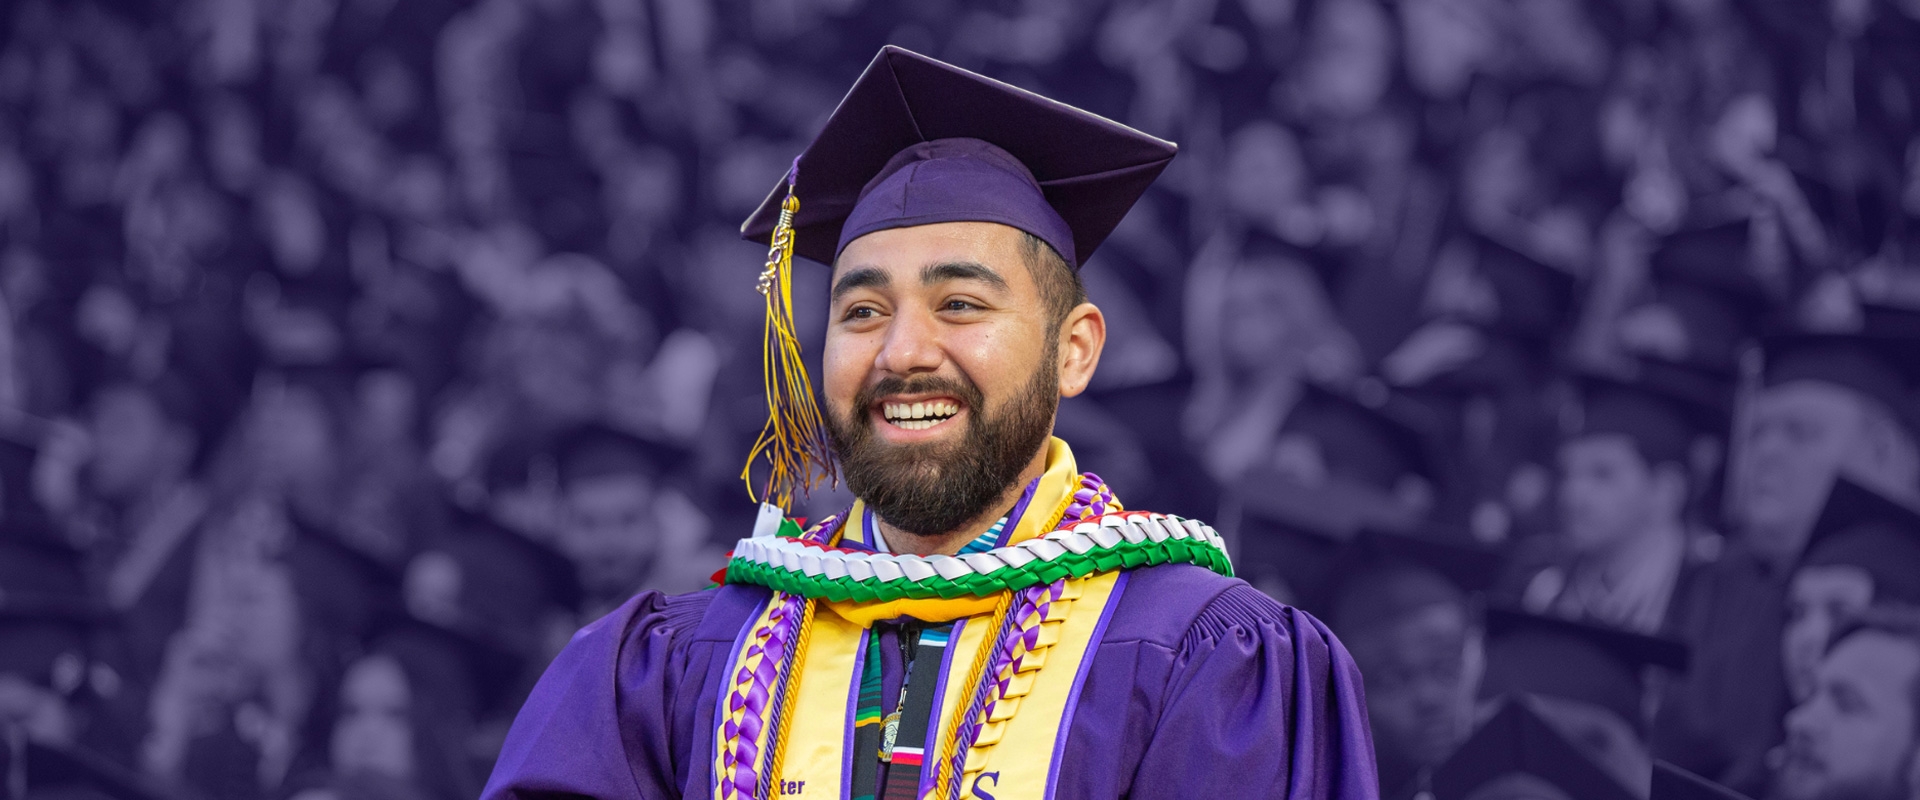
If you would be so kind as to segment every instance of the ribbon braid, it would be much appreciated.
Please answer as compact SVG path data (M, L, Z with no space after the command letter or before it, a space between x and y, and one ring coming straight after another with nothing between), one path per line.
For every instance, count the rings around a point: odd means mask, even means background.
M762 790L762 744L778 742L777 734L767 727L783 723L784 688L794 660L789 658L789 647L809 615L813 603L803 596L774 593L766 611L750 635L723 712L725 721L721 723L716 793L720 800L767 797Z
M1072 602L1082 594L1079 579L1062 577L1045 584L1037 584L1014 592L1013 610L1004 619L993 644L984 674L969 676L974 691L965 713L957 715L950 729L932 799L960 800L988 763L988 751L999 742L1022 700L1031 691L1047 650L1057 642ZM1087 472L1052 527L1068 526L1121 510L1119 502L1098 476Z
M1232 574L1219 534L1199 523L1146 512L1126 512L1097 474L1080 475L1080 486L1050 512L1050 534L1014 545L958 558L859 553L827 545L842 518L829 518L796 538L767 537L741 540L727 571L726 582L762 585L776 590L745 642L721 716L714 787L716 800L772 798L784 759L785 737L816 600L869 602L904 598L1000 597L992 614L978 621L994 633L975 657L964 685L972 687L960 712L950 716L929 763L936 765L929 800L961 800L972 778L981 772L1034 683L1088 575L1161 563L1194 563Z

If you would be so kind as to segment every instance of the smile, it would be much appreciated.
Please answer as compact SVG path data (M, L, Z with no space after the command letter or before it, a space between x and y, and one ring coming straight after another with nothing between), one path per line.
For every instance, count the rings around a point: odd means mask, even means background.
M886 403L881 405L881 412L886 421L894 426L904 430L916 431L929 429L944 423L959 413L960 408L957 403L943 400L935 400L926 402L902 403Z

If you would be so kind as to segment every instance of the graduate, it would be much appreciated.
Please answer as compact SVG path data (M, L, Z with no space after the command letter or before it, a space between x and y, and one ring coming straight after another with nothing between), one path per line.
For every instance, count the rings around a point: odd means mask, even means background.
M1477 693L1485 664L1484 595L1503 566L1499 553L1459 540L1465 537L1429 526L1412 534L1365 530L1334 561L1335 585L1325 604L1325 619L1340 630L1367 678L1367 701L1384 798L1415 798L1431 791L1432 769L1451 755L1475 728Z
M1523 697L1505 697L1494 701L1494 712L1453 757L1434 771L1432 790L1423 797L1435 800L1634 800L1647 796L1625 787Z
M1561 527L1553 562L1527 579L1521 602L1528 610L1650 634L1662 632L1689 573L1699 566L1692 555L1689 511L1705 473L1697 467L1699 447L1728 426L1726 406L1692 401L1683 391L1651 376L1629 381L1583 375L1580 421L1569 429L1559 445L1558 507Z
M1650 800L1749 800L1745 795L1666 762L1656 760L1653 765Z
M1920 675L1920 609L1884 605L1867 611L1839 631L1816 667L1813 692L1794 707L1785 720L1787 739L1772 760L1776 765L1769 797L1779 800L1910 800L1920 787Z
M1344 390L1309 382L1273 440L1269 462L1248 471L1241 481L1230 488L1222 513L1238 516L1236 573L1280 600L1328 596L1341 573L1338 562L1361 531L1407 531L1421 526L1433 513L1440 471L1416 418L1409 418L1395 393Z
M1693 648L1693 669L1672 686L1656 726L1655 753L1675 764L1749 794L1759 794L1766 780L1766 753L1782 740L1781 722L1791 702L1779 657L1791 572L1804 552L1833 482L1841 476L1891 498L1911 497L1920 482L1920 431L1911 414L1914 387L1920 384L1920 339L1869 315L1862 330L1852 333L1781 333L1762 340L1765 363L1761 384L1745 403L1731 438L1728 510L1733 530L1724 555L1695 571L1673 609L1671 630Z
M1642 706L1649 695L1650 670L1675 668L1684 662L1685 649L1673 642L1611 629L1495 608L1487 612L1487 671L1481 687L1487 719L1451 757L1432 771L1430 797L1436 800L1629 800L1649 797L1650 787L1667 768L1657 767L1646 752Z
M581 631L549 669L516 720L483 797L732 798L1374 798L1378 788L1359 670L1326 626L1234 579L1219 535L1201 522L1131 510L1051 432L1060 398L1080 394L1095 371L1106 332L1101 310L1085 300L1076 272L1173 156L1175 146L1110 121L892 46L879 54L743 232L772 251L759 285L769 308L765 365L771 418L749 466L762 520L736 547L717 589L670 597L644 592ZM794 255L832 266L821 407L816 407L795 331L789 291ZM836 469L859 500L808 528L783 516L795 493Z
M1920 607L1920 511L1840 477L1835 480L1804 557L1789 579L1787 617L1782 636L1782 664L1791 696L1799 702L1812 694L1817 666L1836 633L1874 605L1902 605Z

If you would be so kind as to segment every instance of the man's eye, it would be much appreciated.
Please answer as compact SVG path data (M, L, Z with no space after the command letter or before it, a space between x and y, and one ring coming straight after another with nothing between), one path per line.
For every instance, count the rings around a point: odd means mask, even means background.
M861 320L872 319L876 313L874 309L870 307L861 306L850 309L846 314L845 320Z
M1867 705L1863 698L1849 687L1845 686L1835 686L1832 692L1836 708L1843 713L1851 715L1859 713L1866 710Z
M963 300L948 300L944 306L945 310L952 311L964 311L973 310L978 307L973 304Z

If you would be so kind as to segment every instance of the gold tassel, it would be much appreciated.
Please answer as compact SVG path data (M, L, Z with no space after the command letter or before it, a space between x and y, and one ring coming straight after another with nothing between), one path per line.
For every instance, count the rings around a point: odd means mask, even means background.
M774 504L791 513L795 490L810 492L816 481L836 479L825 428L801 354L792 314L791 279L794 237L792 222L799 206L790 173L789 188L772 239L766 264L757 284L766 301L766 318L763 348L763 374L769 417L752 449L741 475L755 501ZM770 470L760 494L754 495L753 469L763 455Z

